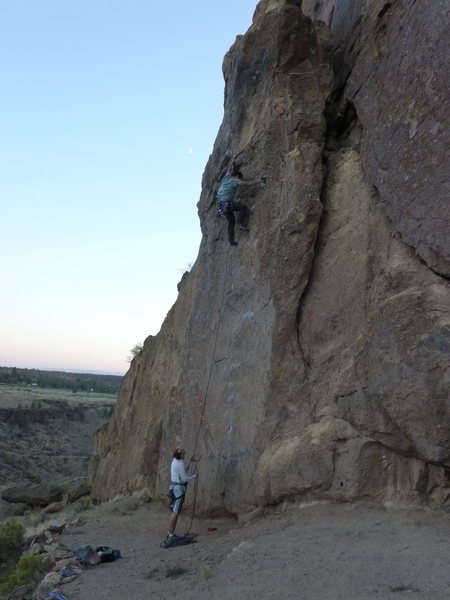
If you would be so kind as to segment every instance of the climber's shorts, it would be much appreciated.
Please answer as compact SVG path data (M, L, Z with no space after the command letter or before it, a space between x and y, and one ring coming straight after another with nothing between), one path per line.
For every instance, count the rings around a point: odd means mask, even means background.
M170 486L172 493L171 510L173 513L180 514L184 501L186 489L186 485L172 484Z

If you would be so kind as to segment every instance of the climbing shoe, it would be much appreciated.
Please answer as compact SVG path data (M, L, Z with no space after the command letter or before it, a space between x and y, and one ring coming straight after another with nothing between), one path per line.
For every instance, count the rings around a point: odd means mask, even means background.
M235 242L230 242L230 245L235 246L239 245L238 244L238 242L234 241Z
M167 536L166 539L161 542L160 547L163 548L168 548L191 544L196 542L196 535L192 534L187 534L184 536L177 536L175 535L171 536Z

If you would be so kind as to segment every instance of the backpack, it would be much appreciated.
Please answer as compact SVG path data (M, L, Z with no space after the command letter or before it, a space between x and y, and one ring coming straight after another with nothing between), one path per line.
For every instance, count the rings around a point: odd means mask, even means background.
M85 544L73 551L73 553L77 559L81 562L86 561L93 552L93 548L89 545Z
M58 589L53 589L55 590L50 591L46 597L46 599L63 600L69 600L64 595L60 593Z
M95 549L95 551L100 557L100 562L111 562L121 557L120 550L105 546L100 546Z

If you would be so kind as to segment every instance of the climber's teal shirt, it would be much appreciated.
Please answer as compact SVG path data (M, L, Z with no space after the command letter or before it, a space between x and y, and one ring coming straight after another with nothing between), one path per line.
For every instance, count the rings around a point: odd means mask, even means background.
M227 173L222 180L217 193L217 200L221 203L228 203L233 200L235 195L236 189L240 182L240 180L238 177L234 177Z

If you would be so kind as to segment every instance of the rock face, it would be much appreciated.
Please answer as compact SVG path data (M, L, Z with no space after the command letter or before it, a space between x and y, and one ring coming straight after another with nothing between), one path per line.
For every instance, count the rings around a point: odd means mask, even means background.
M435 3L424 21L419 2L404 7L352 2L336 3L336 20L332 19L333 2L302 3L307 14L331 21L331 45L326 25L302 15L301 2L293 0L262 0L256 9L251 29L238 38L224 59L225 95L224 118L203 177L202 193L198 206L203 236L196 263L179 287L179 296L157 336L148 338L141 353L133 360L111 422L98 433L90 473L92 495L100 500L145 487L156 496L167 488L171 452L180 442L198 457L197 513L237 513L294 498L378 499L441 504L448 496L450 466L449 332L448 241L444 234L443 155L436 156L427 137L431 121L443 122L441 99L445 70L439 71L439 59L409 38L424 40L430 35ZM267 178L265 187L247 188L239 197L251 207L250 233L238 232L239 247L228 246L225 222L216 216L215 193L229 158L238 152L245 179ZM436 67L428 94L419 95L409 83L426 65ZM403 109L415 99L417 124L397 125ZM402 35L408 38L404 45L407 76L399 67L386 79L391 64L401 61ZM443 129L435 128L437 148L444 148ZM417 164L417 148L423 152L420 169ZM426 194L425 175L434 191Z
M450 112L450 82L446 75L450 45L450 5L444 0L303 0L304 12L325 21L330 27L334 51L336 75L346 100L353 103L363 128L361 143L361 157L366 177L378 190L386 213L403 239L430 268L448 278L450 271L449 201L450 193L447 164L442 158L449 150L448 123Z

